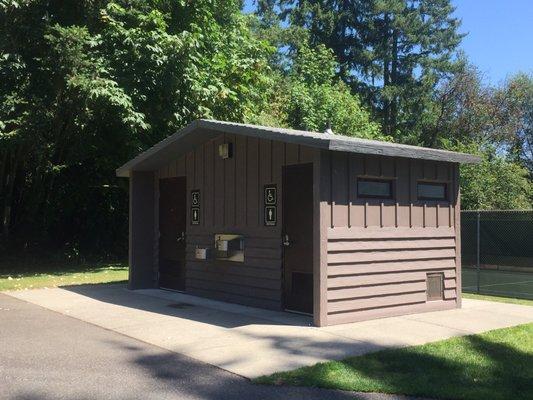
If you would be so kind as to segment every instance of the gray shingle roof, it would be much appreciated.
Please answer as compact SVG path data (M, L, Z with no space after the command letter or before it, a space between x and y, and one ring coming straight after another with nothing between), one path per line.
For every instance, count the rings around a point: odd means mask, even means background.
M480 161L479 157L470 154L378 141L345 136L282 128L270 127L213 120L198 119L140 154L116 170L117 176L128 177L131 170L147 171L157 169L202 143L213 138L222 133L235 134L304 145L327 150L420 159L461 163L476 163Z

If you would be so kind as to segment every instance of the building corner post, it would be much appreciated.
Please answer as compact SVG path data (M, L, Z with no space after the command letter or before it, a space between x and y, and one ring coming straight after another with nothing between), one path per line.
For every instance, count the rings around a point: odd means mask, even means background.
M455 257L456 267L456 304L457 308L462 308L462 270L461 247L461 200L459 179L460 177L459 164L455 164L454 169L455 214L455 246L456 253Z
M313 167L313 235L313 268L314 284L313 293L314 317L313 319L314 325L319 327L328 325L327 316L327 220L324 215L327 211L327 205L324 194L325 189L329 187L327 169L329 164L327 161L328 156L327 152L323 150L316 151Z

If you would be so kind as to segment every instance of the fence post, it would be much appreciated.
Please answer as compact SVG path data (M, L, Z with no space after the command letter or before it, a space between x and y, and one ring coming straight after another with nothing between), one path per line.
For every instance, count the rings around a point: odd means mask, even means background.
M478 211L477 214L477 245L476 264L476 268L477 274L476 272L477 284L477 292L479 295L480 291L480 211Z

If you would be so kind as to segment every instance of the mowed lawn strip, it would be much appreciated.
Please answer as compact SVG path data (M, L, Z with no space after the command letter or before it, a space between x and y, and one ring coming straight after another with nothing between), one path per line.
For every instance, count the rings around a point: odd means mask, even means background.
M459 337L419 346L397 349L386 350L340 361L321 363L311 366L258 378L255 382L263 384L307 386L354 391L391 393L443 399L489 400L530 399L533 392L533 323L519 326L491 331L482 334Z
M0 291L18 290L73 285L121 282L126 281L128 276L128 268L126 263L87 264L75 265L66 265L59 263L46 264L37 266L33 265L13 266L3 265L0 271Z
M488 295L483 295L468 293L462 293L463 298L481 300L501 302L506 303L524 305L533 306L533 300L516 298L505 297Z

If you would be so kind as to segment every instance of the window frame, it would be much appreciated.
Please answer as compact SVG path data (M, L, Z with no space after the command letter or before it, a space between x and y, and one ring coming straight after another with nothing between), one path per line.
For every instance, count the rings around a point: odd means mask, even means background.
M427 201L449 201L449 183L441 181L428 181L418 180L416 190L418 200ZM420 193L420 185L436 186L440 186L444 187L444 192L443 197L439 197L423 196Z
M363 177L357 177L356 188L357 198L368 199L376 199L391 200L395 199L395 179L391 178L371 177L367 177L361 176ZM388 183L390 188L390 196L377 195L365 194L360 194L359 186L360 182L371 182Z

